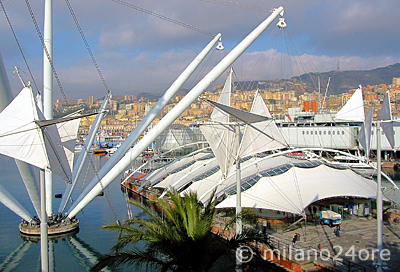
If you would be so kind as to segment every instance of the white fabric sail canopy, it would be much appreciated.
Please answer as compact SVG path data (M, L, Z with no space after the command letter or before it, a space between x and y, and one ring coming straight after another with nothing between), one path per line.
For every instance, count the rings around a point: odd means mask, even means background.
M287 145L283 136L276 125L274 121L272 119L264 121L255 123L250 125L246 125L244 134L241 140L239 155L242 158L254 154L261 152L280 149L286 147ZM257 92L254 99L251 111L249 112L256 114L270 118L272 118L259 92ZM263 133L259 132L262 131Z
M231 95L232 83L232 77L233 69L231 68L229 72L229 74L226 81L221 93L220 98L219 96L218 102L225 105L230 106ZM210 118L212 122L228 123L229 121L229 114L215 107L212 113Z
M66 176L68 179L71 175L71 170L67 163L67 158L56 126L48 126L42 130L36 122L44 119L42 113L38 111L32 91L30 87L25 87L18 95L0 114L0 153L7 156L20 160L42 169L50 167L52 171L56 173L62 177Z
M394 134L392 116L389 91L386 95L384 100L382 104L382 107L378 116L378 120L384 121L381 125L383 133L384 133L391 147L394 148L395 144Z
M237 157L241 158L262 152L280 149L286 147L285 141L283 136L280 132L272 118L260 94L256 92L251 111L247 112L230 107L225 105L210 101L209 102L225 112L246 123L245 124L233 123L211 123L200 126L202 132L214 153L224 176L228 174ZM238 136L241 138L239 147L236 145L237 137ZM235 127L239 125L240 135L237 135Z
M373 110L373 106L371 106L367 114L365 121L362 126L360 130L360 132L358 136L358 139L365 152L365 155L368 159L369 157L371 146L372 124Z
M363 122L365 118L364 107L364 105L362 93L362 87L360 86L346 103L335 116L335 119L340 120L346 121L350 121Z
M61 141L63 144L65 154L66 154L71 171L73 170L73 166L75 150L75 146L78 132L78 130L81 118L78 118L73 120L57 124L57 128L61 139ZM80 113L74 113L69 116L76 116Z
M242 207L267 209L287 212L297 214L301 214L307 206L316 201L332 197L344 197L348 196L366 198L376 198L376 182L362 177L351 170L339 170L322 164L314 168L303 168L293 167L285 173L271 177L263 177L253 186L242 193L241 197ZM232 208L236 207L236 195L230 195L217 206L219 208Z

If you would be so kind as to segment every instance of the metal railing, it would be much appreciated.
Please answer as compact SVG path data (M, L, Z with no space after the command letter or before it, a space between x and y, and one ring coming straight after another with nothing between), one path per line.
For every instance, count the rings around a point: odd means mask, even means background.
M308 263L312 262L316 264L327 266L332 269L339 271L349 271L360 272L375 271L373 268L366 266L347 260L342 257L334 256L332 254L329 250L325 249L315 249L310 247L306 248L301 246L297 244L294 247L290 241L284 240L271 236L269 236L269 244L273 247L269 250L267 250L265 254L274 254L276 258L283 258L299 263Z

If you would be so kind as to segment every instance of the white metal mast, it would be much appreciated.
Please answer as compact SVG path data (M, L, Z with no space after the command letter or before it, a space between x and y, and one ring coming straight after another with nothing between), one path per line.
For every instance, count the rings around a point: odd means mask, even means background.
M242 232L242 219L241 192L241 179L240 158L239 154L240 152L240 141L241 143L240 134L240 125L238 122L235 129L236 133L237 154L236 157L236 235L240 235ZM241 264L242 266L241 259L242 255L237 252L236 253L236 271L240 272L241 270L242 272ZM236 249L240 251L240 248Z
M53 45L52 6L52 0L45 0L44 27L44 45L43 74L43 111L44 117L48 120L53 118L53 109L52 105L53 95L52 61L53 57ZM46 211L48 215L52 215L52 174L50 170L45 170L46 192Z
M82 150L80 153L78 158L75 163L73 171L72 179L72 183L68 183L64 192L58 211L59 213L63 213L68 202L70 198L82 169L87 157L88 153L90 149L103 119L106 113L106 109L108 104L112 97L111 93L108 93L99 109L99 113L96 117L91 127L88 135L86 139Z
M52 69L51 65L53 56L52 51L52 38L53 34L52 25L52 0L45 0L44 23L44 41L43 78L43 83L44 87L43 92L43 111L44 117L48 120L53 118L53 111L52 107L53 93ZM40 226L41 230L41 269L46 272L49 271L48 248L47 220L47 216L52 214L52 171L48 170L40 170L40 182L41 204L41 222Z
M381 256L383 247L383 213L382 190L381 167L381 121L378 119L376 128L377 144L377 200L376 198L377 206L377 251L378 249L377 256L377 272L382 272L382 260Z
M161 111L168 103L170 100L186 81L206 56L221 37L221 34L217 34L212 40L196 57L181 74L164 94L153 108L148 113L134 130L131 132L129 136L100 170L94 179L86 186L84 190L76 200L75 203L78 203L97 183L99 178L103 178L108 172L125 154L132 146Z
M117 178L119 174L123 172L126 167L135 159L171 124L206 90L231 64L244 52L279 15L283 15L283 7L278 8L273 10L271 15L256 28L243 40L200 81L175 107L139 142L114 166L78 204L69 211L68 217L72 218L94 199L101 191Z

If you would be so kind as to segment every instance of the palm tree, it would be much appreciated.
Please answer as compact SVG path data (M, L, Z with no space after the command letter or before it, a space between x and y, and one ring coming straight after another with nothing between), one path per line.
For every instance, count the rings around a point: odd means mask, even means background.
M105 255L92 267L90 271L99 271L106 266L115 265L133 265L138 269L144 267L148 270L169 271L213 271L219 270L224 271L235 266L235 251L239 245L248 245L254 253L258 253L252 260L254 264L259 263L260 257L258 250L254 242L268 243L267 237L254 230L244 230L241 235L236 235L230 238L225 237L212 231L215 222L217 200L209 201L204 207L198 200L196 193L185 194L182 198L174 189L168 193L168 199L159 199L155 201L158 211L139 203L130 202L140 208L150 219L141 219L137 218L127 219L122 225L114 224L103 226L102 228L119 232L120 234L112 253ZM146 241L144 249L140 249L130 246L141 241ZM266 262L261 262L265 269Z

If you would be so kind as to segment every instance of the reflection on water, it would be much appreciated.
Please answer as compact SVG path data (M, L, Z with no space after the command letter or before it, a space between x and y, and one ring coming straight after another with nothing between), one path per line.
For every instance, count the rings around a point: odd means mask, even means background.
M105 189L105 194L94 199L77 217L80 221L80 231L63 237L57 237L49 242L50 267L52 271L88 271L98 257L109 252L117 239L118 234L107 230L100 230L102 225L109 224L118 220L122 222L128 215L128 210L131 215L140 217L145 215L135 206L127 205L126 201L129 197L125 192L121 191L120 181L118 177L109 187ZM28 239L21 237L18 228L21 219L0 203L0 230L0 271L40 271L40 243L33 238ZM6 159L4 156L0 156L0 183L33 215L34 210L19 174L14 161ZM79 194L95 175L92 167L86 167L82 172L80 180L76 187L76 191L71 198L76 199ZM95 165L98 170L107 161L107 156L95 156L88 165ZM54 193L64 192L65 182L54 177ZM400 185L400 172L392 169L384 170ZM400 196L398 191L392 191L389 195L400 204ZM53 210L57 210L61 199L53 198ZM124 271L111 268L107 271ZM384 183L389 189L390 184Z
M77 217L80 221L80 227L79 232L69 234L65 236L52 237L49 243L49 258L51 271L88 271L101 255L109 253L117 238L117 234L106 230L99 230L103 225L115 222L117 218L120 222L127 218L127 207L124 194L120 189L120 181L118 177L104 192L104 196L96 197ZM29 238L20 236L18 225L22 220L2 204L0 204L0 230L0 271L40 271L40 243L38 238ZM31 214L35 214L34 210L19 174L14 161L0 155L0 182ZM90 182L94 175L93 169L89 166L82 171L81 178L72 197L75 200L84 187ZM54 177L53 193L64 192L65 182ZM95 165L98 170L107 160L107 156L100 157L96 155L88 165ZM53 210L57 210L61 200L53 197ZM114 268L103 271L123 271ZM134 215L137 209L131 208Z

